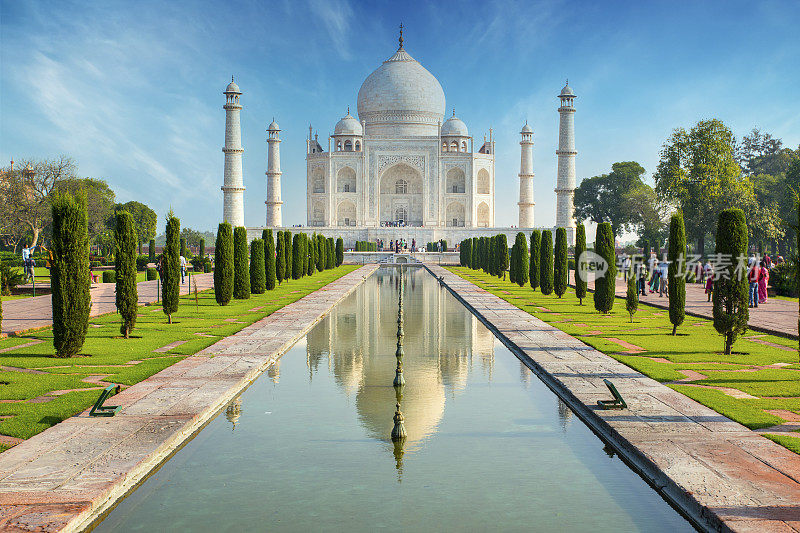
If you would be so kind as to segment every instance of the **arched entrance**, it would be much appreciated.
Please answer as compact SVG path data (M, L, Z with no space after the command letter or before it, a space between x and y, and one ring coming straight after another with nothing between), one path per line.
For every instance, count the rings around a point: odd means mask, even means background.
M423 210L424 204L422 175L419 171L403 163L398 163L385 170L380 178L379 213L381 223L401 223L407 226L421 226L423 221Z

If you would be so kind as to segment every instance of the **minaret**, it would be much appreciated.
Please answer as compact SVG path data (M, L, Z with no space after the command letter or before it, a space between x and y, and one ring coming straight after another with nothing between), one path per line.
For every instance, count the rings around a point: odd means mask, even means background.
M223 220L229 222L233 227L244 226L244 203L243 198L245 189L243 183L242 160L243 149L241 143L240 111L242 107L239 103L239 96L242 94L232 76L232 80L225 90L226 100L224 107L226 115L225 145L222 150L225 154L224 171L224 184L221 188L224 196L223 205Z
M271 227L278 227L282 226L280 176L281 178L279 145L280 143L279 134L280 130L278 125L274 119L268 128L268 168L266 174L267 178L266 201L266 226Z
M555 190L557 199L556 227L575 228L574 211L574 193L576 186L575 159L576 154L574 136L574 102L575 94L569 86L568 81L558 96L561 104L558 110L560 115L559 136L559 148L556 153L558 157L557 182ZM573 233L568 230L568 236Z
M534 196L533 145L533 130L526 122L520 133L522 138L520 142L521 150L521 161L519 177L520 180L519 205L519 228L529 228L534 227Z

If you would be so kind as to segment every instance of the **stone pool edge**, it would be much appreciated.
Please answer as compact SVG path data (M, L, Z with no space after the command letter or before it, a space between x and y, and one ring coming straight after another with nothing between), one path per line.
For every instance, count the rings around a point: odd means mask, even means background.
M379 266L373 264L362 266L205 349L130 387L115 397L113 403L124 406L118 415L107 419L89 418L85 412L63 421L0 455L0 531L82 531L90 527L176 452L338 304L364 282ZM170 401L176 391L184 393L177 401ZM66 449L66 441L72 441L72 449Z
M605 442L611 445L624 461L697 527L707 531L800 531L800 457L698 403L628 367L453 273L435 264L425 263L425 268L452 294L483 323ZM632 408L625 412L597 410L596 399L609 399L610 395L602 382L603 376L613 380ZM732 461L724 455L731 448L742 450ZM672 421L681 427L658 427L659 417L669 426ZM714 444L724 449L715 455ZM540 343L549 340L548 350ZM737 478L737 468L745 472ZM764 503L771 493L772 501ZM693 447L702 448L693 454Z

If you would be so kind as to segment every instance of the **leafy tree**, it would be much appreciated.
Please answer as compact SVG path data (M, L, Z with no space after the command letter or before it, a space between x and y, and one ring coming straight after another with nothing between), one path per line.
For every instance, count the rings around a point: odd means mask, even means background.
M735 142L731 130L718 119L699 121L690 131L680 128L676 129L662 147L659 164L654 175L657 193L678 206L684 214L687 236L697 243L695 253L704 254L705 239L718 213L728 208L741 207L746 209L755 204L752 182L741 173L734 154Z
M136 233L138 238L139 254L141 254L141 245L155 238L157 226L157 216L156 212L146 205L137 201L130 201L122 204L117 204L113 207L115 211L126 211L132 215L135 221ZM151 262L155 261L154 257Z
M544 230L541 235L540 254L540 268L539 281L542 294L549 295L553 292L553 278L554 274L553 269L553 243L552 232L549 230Z
M677 327L683 323L685 318L686 279L680 272L681 266L686 265L686 241L684 224L682 214L680 212L673 214L670 224L670 232L668 254L668 280L669 314L670 320L673 325L672 335L676 335Z
M138 297L136 261L138 240L135 229L135 221L132 215L125 211L117 211L115 226L115 241L117 248L115 256L116 307L121 316L122 320L120 331L124 338L129 338L129 334L135 326L137 315Z
M343 255L344 251L343 238L339 236L336 241L336 266L342 266L344 257Z
M233 297L236 299L249 299L251 294L250 284L247 237L246 228L240 226L234 228L233 241L234 274L233 285Z
M161 285L162 293L162 308L168 319L168 323L172 323L172 314L178 311L179 299L180 263L179 235L180 233L180 221L174 215L171 209L167 216L167 221L165 233L166 237L166 244L163 252L162 281Z
M584 179L576 190L574 199L576 219L581 220L589 219L596 223L605 222L611 223L613 230L619 232L626 231L641 223L641 214L638 207L642 194L647 195L647 190L651 188L643 182L644 168L636 161L613 163L611 173Z
M79 178L73 177L57 182L54 189L63 192L70 192L74 197L80 190L84 195L87 203L88 229L90 239L94 239L109 228L113 229L113 222L112 218L115 198L115 194L104 180L89 178Z
M727 259L716 270L712 297L713 303L713 321L715 329L725 338L725 355L730 355L733 344L738 336L746 331L749 318L748 301L748 281L741 269L737 271L737 262L741 256L746 256L748 247L747 228L744 213L739 209L727 209L719 214L716 239L716 253Z
M610 223L602 223L597 226L595 245L595 252L606 261L608 268L604 275L599 277L595 276L595 282L594 303L595 309L602 313L608 313L612 310L614 302L616 287L616 261L614 239L613 232Z
M628 278L627 286L626 301L626 309L630 316L630 322L633 322L633 317L638 309L638 292L636 286L636 277L632 275Z
M286 270L285 261L286 254L285 249L285 239L283 231L277 231L276 256L276 277L279 285L285 278L285 274Z
M261 294L265 292L266 288L264 249L264 241L261 239L254 239L250 244L250 289L252 294Z
M531 235L530 240L530 251L529 274L529 280L532 290L536 290L540 285L540 278L541 270L540 266L541 262L541 232L538 230L534 230Z
M284 230L285 248L285 270L284 279L288 281L291 278L293 278L293 237L291 232L287 230Z
M515 282L521 287L525 286L529 278L529 264L527 240L523 232L518 232L515 241L515 245L517 248L517 257L515 260Z
M301 278L302 262L301 256L302 252L302 247L300 234L295 234L293 239L292 250L292 279L296 280Z
M579 223L576 227L576 235L574 257L575 255L575 268L574 279L576 296L579 300L579 305L582 305L582 299L586 298L587 290L587 281L581 278L579 274L582 264L581 257L586 250L586 239L585 226Z
M85 201L80 191L75 199L70 193L55 193L52 200L53 239L52 245L53 257L51 273L51 297L53 328L53 342L57 357L71 357L77 355L83 346L88 327L88 320L91 301L90 292L87 216Z
M566 229L562 227L556 229L555 253L554 260L554 292L560 299L566 291L568 283L567 243Z
M272 229L265 229L263 232L263 239L265 243L265 265L266 287L267 290L273 290L276 285L276 256L275 245L273 237Z
M232 227L228 222L219 223L215 246L214 287L216 300L218 304L223 306L229 303L233 295L234 273L234 251Z

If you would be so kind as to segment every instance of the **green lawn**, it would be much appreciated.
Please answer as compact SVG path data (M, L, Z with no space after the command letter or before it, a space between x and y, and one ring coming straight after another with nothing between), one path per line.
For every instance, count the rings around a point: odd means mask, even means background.
M767 410L783 410L800 414L800 366L798 362L797 341L750 331L734 343L732 355L723 355L723 341L710 320L688 316L673 338L667 310L649 306L642 302L631 324L623 298L617 298L612 312L608 315L599 314L593 307L593 294L589 293L581 306L571 287L561 300L554 295L545 296L539 291L532 291L529 285L522 287L475 270L462 267L447 267L453 272L621 362L661 382L751 429L767 428L786 421ZM680 370L692 370L706 377L691 383L703 387L670 383L686 377ZM723 392L725 388L739 390L755 397L751 399L735 398ZM629 354L614 339L630 343L644 350L640 353ZM800 448L790 436L775 440L796 452ZM781 364L791 365L766 368L761 367ZM778 346L764 345L764 341Z
M65 359L54 358L51 328L25 336L0 340L0 349L17 346L37 340L44 341L34 345L0 353L0 366L34 370L38 373L0 371L0 400L13 400L0 406L0 425L0 434L25 439L87 408L98 398L100 385L83 381L90 376L102 376L103 381L125 385L132 385L242 329L288 304L297 300L353 270L359 266L344 265L300 280L285 282L274 290L261 295L253 295L249 300L234 300L224 307L217 304L212 290L198 293L196 303L194 294L181 297L179 311L173 315L173 324L167 324L165 315L158 305L140 306L136 327L131 338L126 340L119 333L120 316L114 313L92 318L81 356ZM163 354L153 351L176 341L187 341ZM61 394L51 394L56 391L72 391Z

